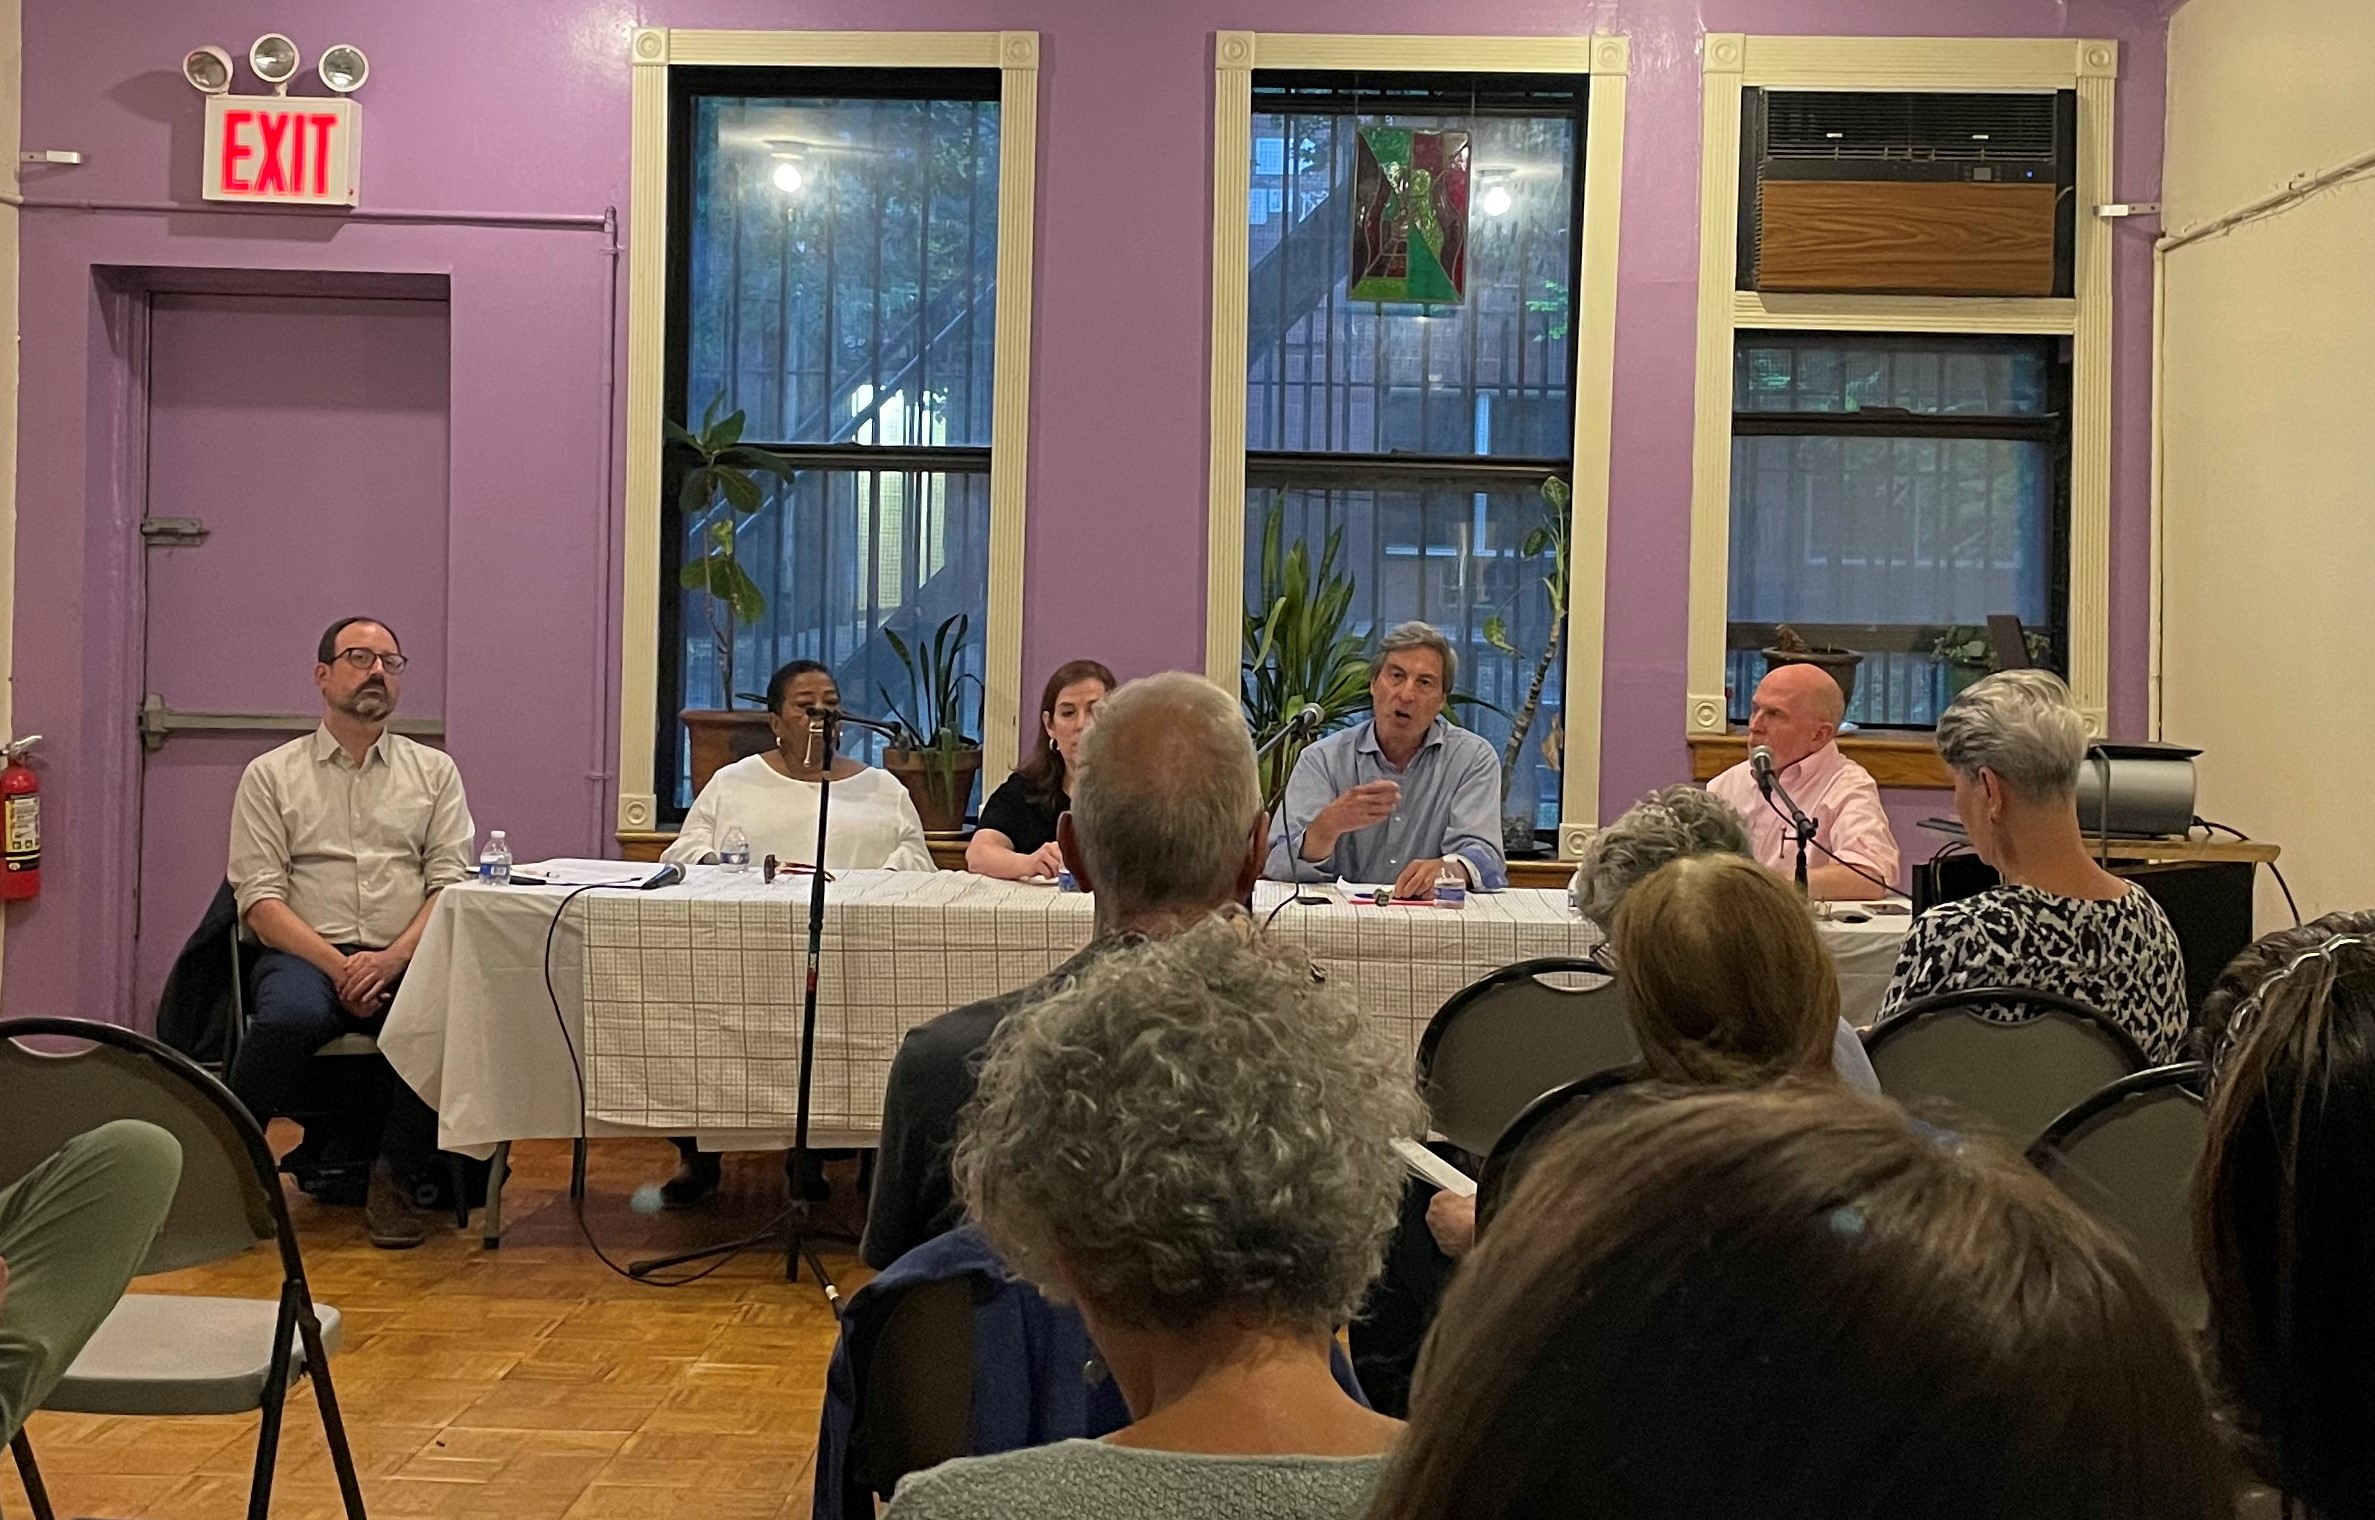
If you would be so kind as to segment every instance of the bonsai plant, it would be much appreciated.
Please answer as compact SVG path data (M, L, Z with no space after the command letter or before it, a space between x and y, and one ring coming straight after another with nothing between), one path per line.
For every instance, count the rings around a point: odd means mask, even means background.
M1531 815L1509 813L1509 796L1519 755L1537 716L1548 677L1557 660L1565 632L1570 584L1570 488L1567 482L1551 476L1539 486L1544 518L1522 540L1519 553L1528 560L1549 554L1549 571L1541 580L1549 599L1549 632L1537 656L1525 696L1511 720L1511 730L1502 755L1503 843L1507 852L1533 848L1535 821ZM1523 654L1510 640L1506 619L1497 614L1486 619L1482 635L1492 647L1516 658Z
M1944 699L1949 702L1975 682L2001 668L1988 629L1966 625L1944 628L1933 644L1930 653L1946 667ZM2051 651L2051 636L2038 630L2023 630L2023 638L2030 663L2042 666Z
M713 397L696 432L669 419L663 424L673 461L684 473L676 495L689 549L678 579L681 587L702 596L716 655L721 705L718 709L687 709L682 715L690 736L692 781L696 791L718 767L766 748L771 738L763 712L736 710L736 661L738 628L757 623L765 614L767 599L737 557L739 526L763 506L767 494L758 477L763 474L788 480L793 468L785 457L741 441L746 415L739 410L723 418L716 416L724 398Z
M1265 518L1256 594L1243 617L1242 703L1257 746L1271 743L1306 705L1317 703L1323 711L1319 732L1336 726L1368 704L1369 669L1363 640L1347 631L1355 583L1335 568L1343 537L1338 529L1327 536L1315 571L1305 543L1283 545L1284 499L1274 497ZM1265 799L1278 797L1307 739L1280 744L1263 755L1261 779Z
M962 710L965 685L971 683L979 695L979 679L959 669L970 628L969 616L959 612L940 623L927 646L919 640L913 648L887 625L882 631L905 672L908 695L904 704L878 687L897 733L883 764L908 787L927 833L953 834L960 830L982 757L979 739L966 734Z

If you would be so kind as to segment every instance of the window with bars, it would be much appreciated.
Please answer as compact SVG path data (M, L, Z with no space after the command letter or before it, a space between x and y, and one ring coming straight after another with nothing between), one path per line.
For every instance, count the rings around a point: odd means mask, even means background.
M1441 628L1461 657L1454 716L1505 750L1552 632L1549 554L1522 552L1545 519L1544 480L1572 478L1573 300L1578 265L1585 80L1563 76L1255 72L1253 81L1246 470L1247 587L1256 588L1267 519L1280 513L1286 542L1308 541L1315 562L1331 530L1343 530L1339 569L1352 579L1352 633L1370 638L1399 622L1417 618ZM1376 125L1469 132L1471 168L1465 300L1458 305L1391 305L1348 298L1352 187L1358 130ZM1556 827L1563 644L1510 769L1507 812Z
M1744 722L1779 626L1787 623L1812 644L1862 652L1849 720L1865 727L1928 727L1957 692L1988 669L1986 625L1991 615L2015 614L2031 634L2036 663L2067 669L2068 359L2065 339L1944 335L1913 336L1744 331L1736 339L1726 681L1732 722Z
M793 469L737 527L737 555L767 600L763 618L736 631L732 691L726 690L701 594L678 587L689 532L670 479L663 504L662 649L656 788L665 810L678 818L691 801L683 710L752 705L774 667L797 657L824 661L853 710L871 710L904 682L885 631L917 644L954 613L971 616L965 668L979 678L988 584L989 481L1000 134L997 71L672 70L667 413L695 425L708 409L745 413L744 441L789 455Z

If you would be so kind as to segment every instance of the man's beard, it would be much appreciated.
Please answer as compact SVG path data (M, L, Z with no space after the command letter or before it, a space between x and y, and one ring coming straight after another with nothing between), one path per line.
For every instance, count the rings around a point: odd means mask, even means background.
M393 700L384 686L364 685L337 704L341 711L363 720L376 722L384 719L393 711Z

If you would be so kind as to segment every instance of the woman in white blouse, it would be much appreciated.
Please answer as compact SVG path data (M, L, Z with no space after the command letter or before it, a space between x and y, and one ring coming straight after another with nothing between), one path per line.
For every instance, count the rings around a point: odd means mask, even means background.
M663 854L663 860L691 864L714 858L729 829L741 828L754 862L772 853L782 863L810 863L816 851L818 805L828 766L832 789L825 864L829 870L935 870L919 816L904 785L888 773L825 749L809 722L810 709L840 707L838 688L827 667L813 660L794 660L775 671L766 693L775 748L719 769L700 790L676 840ZM699 1151L692 1138L679 1138L680 1167L658 1189L662 1205L673 1209L692 1206L714 1193L722 1175L719 1154ZM795 1191L810 1179L794 1178Z
M935 870L918 814L904 785L887 772L826 751L809 723L810 708L838 709L839 692L826 666L811 660L794 660L776 671L766 693L776 747L719 769L702 788L664 860L692 864L715 856L730 829L741 828L754 862L772 853L781 863L812 863L816 848L818 806L828 766L832 789L825 866L834 869Z

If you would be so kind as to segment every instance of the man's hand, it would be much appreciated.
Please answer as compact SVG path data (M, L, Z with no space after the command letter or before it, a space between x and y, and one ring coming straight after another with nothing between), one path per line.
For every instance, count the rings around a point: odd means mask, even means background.
M1033 873L1050 877L1058 877L1067 867L1060 845L1051 840L1028 857L1031 862Z
M362 951L349 955L337 980L337 989L341 1002L360 1019L377 1016L390 994L391 985L403 972L410 957L391 949Z
M1351 787L1322 808L1305 831L1300 852L1305 860L1325 860L1341 835L1373 826L1390 818L1399 802L1400 788L1397 782L1382 779Z
M1426 1215L1427 1226L1438 1247L1446 1256L1456 1260L1464 1257L1473 1248L1476 1225L1476 1202L1473 1196L1462 1197L1447 1191L1440 1191L1430 1200Z
M1407 864L1396 880L1393 894L1396 899L1416 901L1432 901L1436 883L1444 871L1445 861L1439 857L1413 860Z

